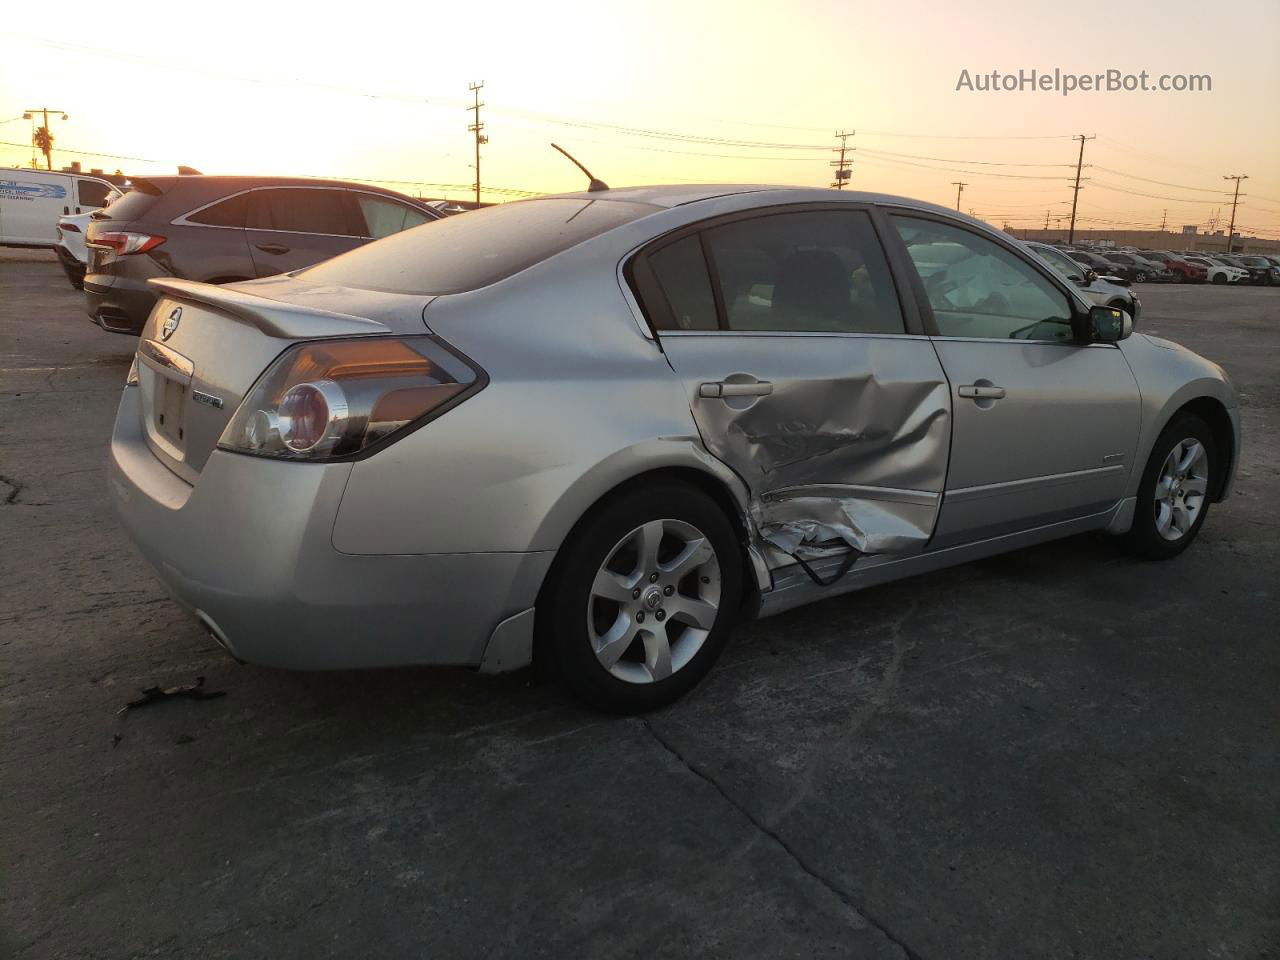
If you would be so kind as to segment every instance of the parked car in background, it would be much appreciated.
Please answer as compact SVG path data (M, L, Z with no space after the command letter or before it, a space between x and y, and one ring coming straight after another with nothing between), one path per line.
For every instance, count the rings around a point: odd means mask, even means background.
M1065 251L1070 258L1091 269L1100 277L1113 281L1119 279L1129 282L1128 278L1121 275L1124 269L1121 265L1113 263L1104 257L1094 252L1076 249Z
M1248 280L1248 271L1241 267L1231 265L1213 257L1196 255L1186 257L1188 262L1206 267L1209 283L1222 284L1236 283Z
M73 288L82 291L87 259L85 235L92 213L82 213L60 217L55 227L57 239L54 249L62 268Z
M1174 275L1164 264L1157 261L1149 260L1138 254L1125 252L1106 253L1105 258L1113 263L1123 267L1127 270L1127 278L1139 283L1150 281L1155 282L1171 282L1175 279Z
M1082 290L1092 302L1121 309L1128 313L1136 325L1141 307L1140 301L1130 287L1117 284L1102 278L1092 269L1072 259L1063 251L1051 245L1028 241L1026 245L1056 270Z
M88 213L104 206L121 192L114 184L102 178L86 175L19 168L0 168L0 246L54 248L58 242L56 225L60 217Z
M138 334L158 296L147 281L154 278L191 280L217 284L241 281L297 270L382 237L441 219L443 215L419 201L382 188L340 181L294 178L185 175L131 179L132 192L92 216L86 236L88 259L84 281L87 313L105 331Z
M1232 260L1249 271L1250 282L1259 285L1269 285L1273 283L1280 283L1280 275L1270 261L1261 256L1251 255L1242 255Z
M1190 263L1178 254L1166 251L1143 251L1141 255L1147 260L1161 262L1174 274L1175 278L1183 282L1193 282L1198 283L1207 282L1208 277L1207 270L1202 266Z
M931 203L849 191L692 184L576 193L497 205L383 239L302 271L223 287L164 278L122 394L110 449L107 488L128 533L172 591L211 635L242 660L295 669L450 664L501 673L543 657L578 695L605 711L653 710L687 692L712 668L738 615L763 616L884 582L1087 530L1109 530L1142 557L1169 559L1193 542L1213 503L1229 496L1239 448L1238 400L1221 368L1174 343L1135 334L1124 311L1091 303L1077 287L1004 232Z

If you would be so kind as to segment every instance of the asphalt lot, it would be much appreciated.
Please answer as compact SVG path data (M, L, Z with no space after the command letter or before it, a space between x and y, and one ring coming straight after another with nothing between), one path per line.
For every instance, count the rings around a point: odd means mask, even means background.
M1280 516L1280 288L1144 287L1141 329L1180 341L1226 366L1243 398L1245 447L1234 498L1213 508L1198 544L1167 565L1129 560L1101 536L1077 538L868 591L740 627L722 662L688 699L645 720L597 717L523 674L493 679L449 669L303 675L234 664L168 600L114 524L105 492L105 448L134 341L92 327L52 258L0 250L0 957L477 957L1242 958L1280 955ZM116 712L143 687L187 682L200 675L225 698L162 703L121 717Z

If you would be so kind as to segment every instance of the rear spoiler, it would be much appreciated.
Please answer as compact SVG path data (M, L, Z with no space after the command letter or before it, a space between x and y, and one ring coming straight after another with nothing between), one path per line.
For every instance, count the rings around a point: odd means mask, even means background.
M392 332L384 324L365 318L295 305L220 286L173 278L155 278L147 281L172 298L214 307L274 337L296 339L384 334Z

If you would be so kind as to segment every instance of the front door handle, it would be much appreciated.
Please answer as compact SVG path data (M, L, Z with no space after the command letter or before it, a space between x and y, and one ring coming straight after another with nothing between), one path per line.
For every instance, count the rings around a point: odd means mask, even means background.
M772 394L773 386L771 382L763 381L741 383L727 382L714 382L701 384L699 388L699 396L705 398L719 398L753 396L763 396Z
M255 245L257 249L269 254L278 255L288 253L290 249L289 247L278 243L263 243Z
M1007 395L1004 388L991 385L978 385L962 385L958 387L958 394L961 398L976 399L1002 399Z

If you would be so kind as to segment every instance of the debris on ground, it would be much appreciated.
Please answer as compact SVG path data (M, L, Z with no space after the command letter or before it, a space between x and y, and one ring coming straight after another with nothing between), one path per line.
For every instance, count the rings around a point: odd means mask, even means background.
M225 691L213 691L204 689L205 677L200 675L193 683L166 688L155 686L142 689L140 697L130 701L118 711L118 715L124 714L133 709L161 701L180 697L197 700L206 700L226 696Z

